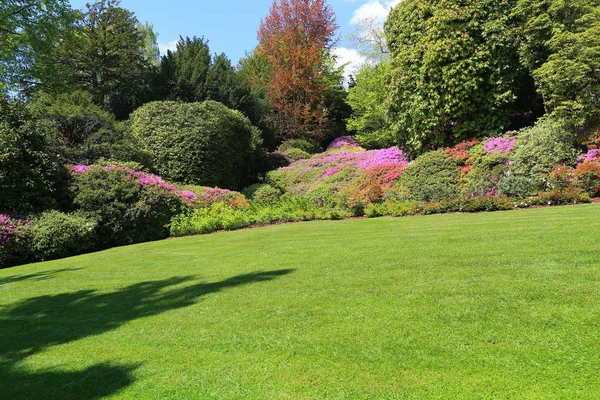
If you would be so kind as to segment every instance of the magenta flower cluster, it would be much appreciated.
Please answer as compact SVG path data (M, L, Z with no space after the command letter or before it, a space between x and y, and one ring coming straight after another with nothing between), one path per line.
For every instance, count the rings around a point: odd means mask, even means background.
M198 199L195 193L191 191L181 191L176 188L176 186L164 180L159 176L141 171L137 171L130 168L123 167L121 166L111 165L103 167L104 170L109 171L126 171L128 179L136 179L139 184L146 186L152 189L161 189L169 193L174 195L187 203L192 203ZM75 165L70 167L71 171L77 174L81 174L87 172L90 168L89 166L81 165Z
M341 136L332 141L327 148L328 151L331 150L339 149L347 147L358 147L359 145L358 141L352 136Z
M377 167L387 165L391 166L396 165L408 166L408 160L399 147L392 147L386 149L365 151L363 150L358 151L346 150L337 151L318 154L307 160L299 160L286 167L281 168L281 170L299 170L303 174L316 170L322 171L321 179L336 175L341 171L350 168L354 168L358 170L365 171Z
M585 162L590 162L597 161L600 157L600 149L591 149L585 154L581 155L578 159L579 164L581 164Z
M15 236L24 235L26 227L30 225L31 221L27 220L23 220L15 219L3 214L0 214L0 246L4 246L11 243Z
M493 153L503 153L507 154L514 148L516 141L516 137L507 135L505 136L497 137L488 139L483 142L483 146L485 150L488 154Z

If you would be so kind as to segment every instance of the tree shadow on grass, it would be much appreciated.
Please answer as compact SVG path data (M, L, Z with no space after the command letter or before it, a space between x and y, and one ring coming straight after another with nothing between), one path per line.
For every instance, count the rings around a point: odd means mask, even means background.
M21 275L13 275L1 278L0 279L0 286L6 284L28 280L43 280L52 278L52 276L65 272L81 270L81 268L64 268L60 269L45 271L36 273Z
M289 269L239 275L225 280L211 283L193 283L196 279L190 276L138 283L110 293L100 293L88 290L29 298L0 310L0 380L3 384L0 390L0 398L14 399L28 398L94 399L114 393L133 383L132 372L137 366L110 364L98 364L79 372L60 372L54 371L32 372L19 365L27 358L52 346L64 344L89 336L98 335L117 328L129 321L192 305L203 296L230 288L258 282L270 281L294 271Z

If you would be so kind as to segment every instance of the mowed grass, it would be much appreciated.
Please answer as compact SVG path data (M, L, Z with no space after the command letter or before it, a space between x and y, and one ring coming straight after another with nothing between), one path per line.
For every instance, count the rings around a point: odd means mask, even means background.
M0 399L92 399L99 398L146 399L600 399L600 204L491 213L299 223L141 244L67 259L0 270Z

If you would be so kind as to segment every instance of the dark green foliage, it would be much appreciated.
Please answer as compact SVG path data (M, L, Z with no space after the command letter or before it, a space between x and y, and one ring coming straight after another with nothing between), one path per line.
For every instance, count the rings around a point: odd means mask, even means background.
M171 218L181 210L181 201L169 193L155 188L153 190L140 184L124 170L109 170L99 167L93 167L87 172L76 177L75 184L73 189L75 193L74 203L83 214L97 222L97 236L99 248L161 239L168 237L169 231L167 226Z
M48 126L33 117L26 106L18 100L4 101L0 99L0 213L28 213L38 211L57 206L68 206L68 183L69 175L55 150L51 147L48 138L52 133Z
M144 144L152 156L155 168L167 179L185 183L234 189L242 188L253 181L256 174L260 140L258 132L240 112L232 110L219 103L211 101L200 103L179 103L166 101L149 103L137 110L132 116L132 131Z
M519 0L515 13L520 21L522 40L520 50L521 58L534 77L538 85L538 89L543 96L546 110L554 118L571 124L579 129L599 115L600 105L600 2L596 0Z
M160 99L180 100L188 102L196 102L205 100L207 95L206 85L206 81L211 62L211 58L208 41L203 38L194 37L191 39L188 37L179 40L175 51L168 51L161 61L161 81L164 92Z
M57 134L56 138L65 162L73 164L83 164L90 165L101 159L114 159L122 161L136 161L147 167L150 166L149 155L142 150L139 142L132 136L126 123L117 122L113 116L94 103L90 93L83 91L75 91L70 93L55 95L41 94L37 96L32 104L32 109L37 117L46 121L56 130Z
M433 151L424 154L419 157L409 165L400 180L401 184L410 191L410 196L419 201L438 201L447 198L452 198L456 196L457 192L457 184L460 177L460 169L457 164L453 159L447 157L444 151Z
M502 194L513 198L520 199L530 195L536 191L537 181L528 176L509 174L499 180L498 184L498 188Z
M57 211L48 211L35 218L29 230L29 250L36 260L43 261L53 259L66 257L83 253L93 249L95 245L95 235L96 221L82 214L76 213L68 214Z
M126 119L134 106L135 96L139 86L143 84L149 66L147 58L145 33L137 29L138 22L133 13L119 6L120 0L101 0L89 5L77 25L75 39L61 43L61 62L67 74L72 77L74 86L88 91L92 94L94 103L113 113L119 119Z

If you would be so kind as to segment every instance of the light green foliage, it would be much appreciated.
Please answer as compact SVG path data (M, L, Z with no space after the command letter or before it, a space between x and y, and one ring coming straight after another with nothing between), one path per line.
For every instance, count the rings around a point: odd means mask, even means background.
M356 84L350 88L347 100L353 111L347 122L347 130L356 132L356 137L362 146L368 148L380 148L391 147L397 143L397 138L391 126L391 122L388 118L386 101L388 94L388 83L390 68L390 62L386 60L375 66L365 63L356 76Z
M279 200L283 193L278 189L268 184L254 184L244 189L241 193L248 199L259 204L270 204L274 203Z
M154 25L148 22L143 23L137 23L137 30L142 34L144 42L143 53L146 64L150 67L160 67L160 50L158 44L158 34L154 32Z
M133 134L140 139L151 155L155 167L164 178L178 182L233 189L240 189L253 181L257 170L256 162L260 149L260 134L240 112L232 110L219 103L212 101L200 103L179 103L166 101L149 103L136 110L132 116L131 125Z
M535 187L542 189L542 174L549 172L556 164L574 165L578 156L579 152L576 146L575 134L565 129L556 123L548 120L538 122L534 127L524 129L518 133L516 145L511 154L510 172L515 175L527 177L533 181Z
M311 156L311 154L303 150L296 148L289 148L283 151L282 150L282 154L289 158L290 160L295 161L302 159L309 159Z
M74 213L70 214L62 213L58 211L49 211L40 215L34 219L29 229L30 235L30 240L29 249L32 253L33 259L43 261L58 258L66 257L84 253L92 249L95 245L94 239L97 222L93 219L81 214Z
M54 46L57 41L69 36L75 17L67 0L1 0L0 5L0 93L10 89L29 91L40 83L44 86L53 85L65 79L57 69L54 54Z
M540 92L543 96L546 109L554 119L568 122L576 127L582 127L598 115L600 107L600 45L600 2L596 0L519 0L515 14L521 17L523 40L520 52L523 60L535 77Z
M296 138L294 139L287 139L279 146L278 150L282 152L293 148L302 150L307 153L312 154L318 153L322 151L322 147L318 142L313 139L307 138Z
M510 124L509 115L514 112L537 111L533 82L519 60L517 34L510 14L517 1L477 0L462 1L452 0L411 0L401 2L391 12L385 25L386 35L392 58L391 75L389 90L389 112L400 144L422 151L430 144L444 146L477 136L490 136L503 131Z
M432 151L422 155L412 162L406 169L400 180L400 184L408 189L412 198L419 201L438 201L447 198L454 198L457 194L457 186L460 175L460 169L457 164L453 159L447 157L444 151Z

